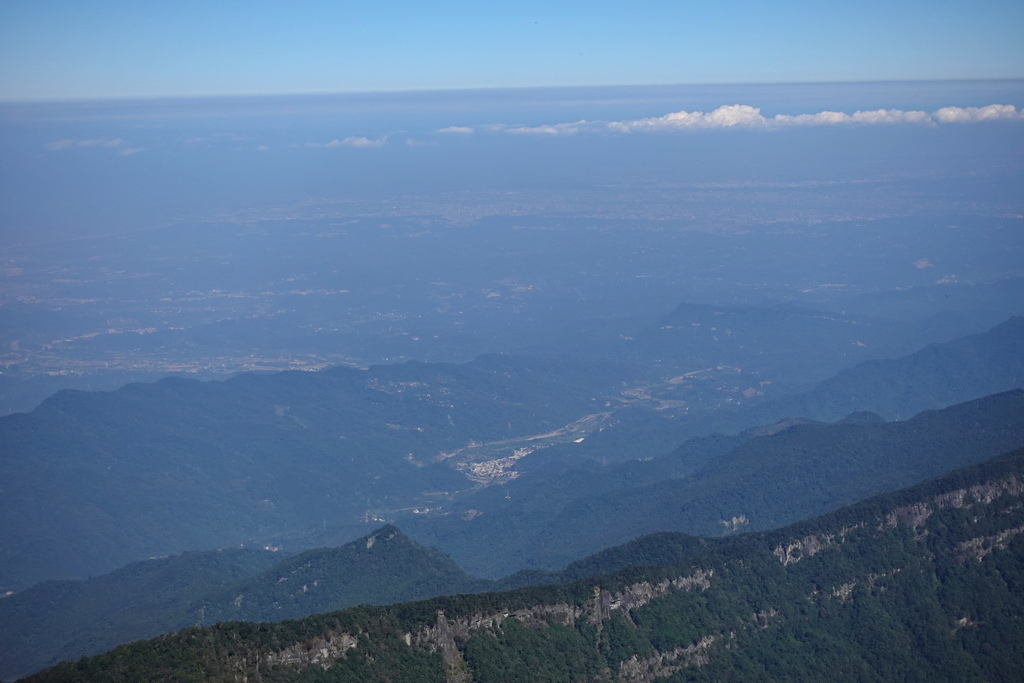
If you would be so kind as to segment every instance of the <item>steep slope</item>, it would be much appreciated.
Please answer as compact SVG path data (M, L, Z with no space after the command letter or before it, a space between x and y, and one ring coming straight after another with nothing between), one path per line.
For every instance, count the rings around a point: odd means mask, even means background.
M621 465L604 472L560 477L557 471L533 482L536 495L518 506L505 506L505 514L482 515L480 519L453 521L469 532L462 538L437 534L442 541L463 543L461 552L478 566L518 553L519 562L550 569L603 548L652 531L675 529L714 535L749 528L772 528L884 490L917 481L1024 443L1024 392L1014 392L923 415L903 423L886 423L871 414L859 414L834 424L793 421L751 430L740 437L699 439L666 458ZM43 591L33 587L0 604L0 618L8 606L21 605L22 612L8 617L10 638L33 631L20 625L36 621L45 624L46 638L19 646L25 654L41 653L25 662L47 662L44 656L85 654L130 639L223 620L277 621L362 603L388 603L446 594L569 581L642 562L662 563L684 551L674 540L661 549L609 551L555 572L523 572L494 583L470 578L450 558L412 542L392 526L341 547L314 550L286 559L262 573L242 579L217 592L161 591L168 604L147 603L148 621L141 623L135 611L114 609L131 598L118 596L116 583L100 580L66 585L73 597L62 602L43 600L46 611L27 609ZM82 615L85 605L104 601L96 588L116 597L109 608L97 611L98 621ZM545 511L543 506L574 487L579 499L564 508ZM92 635L83 648L78 633L111 634L103 641ZM695 468L685 463L695 458L705 464ZM608 486L594 494L598 479ZM430 532L429 523L415 529Z
M963 681L1016 680L1024 650L1024 594L1017 589L1024 580L1024 449L894 494L888 494L779 530L705 542L670 566L634 567L597 579L585 579L569 586L525 589L506 593L451 597L384 608L362 607L275 625L230 623L121 647L105 655L61 665L27 679L34 682L90 680L263 681L593 681L712 680Z

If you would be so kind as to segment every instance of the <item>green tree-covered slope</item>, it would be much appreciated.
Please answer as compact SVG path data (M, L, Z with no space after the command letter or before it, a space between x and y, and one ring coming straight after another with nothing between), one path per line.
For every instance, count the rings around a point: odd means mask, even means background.
M63 660L104 651L122 643L159 635L195 625L208 625L227 620L278 621L361 604L385 604L495 588L496 584L473 579L440 552L413 543L396 528L389 525L342 547L311 550L282 560L278 552L247 550L195 551L176 556L134 563L112 573L82 581L47 581L0 600L0 680L33 672Z
M438 551L413 542L394 526L386 525L375 532L342 547L311 550L286 559L258 574L193 603L191 610L196 623L210 624L227 620L278 621L359 604L385 604L479 590L490 586L489 582L478 581L461 570L449 557Z
M671 564L635 567L568 585L445 598L386 607L361 607L278 624L226 623L120 647L106 654L58 666L27 679L31 681L393 681L693 681L705 680L964 681L1017 680L1024 651L1024 467L1024 449L896 493L887 494L779 530L680 544L688 549ZM631 547L643 559L645 538ZM652 540L664 548L664 535Z

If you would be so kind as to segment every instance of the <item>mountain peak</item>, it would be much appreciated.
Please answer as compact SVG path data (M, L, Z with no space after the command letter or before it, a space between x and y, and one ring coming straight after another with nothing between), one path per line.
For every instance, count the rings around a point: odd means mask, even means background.
M371 548L378 542L386 542L391 541L397 538L400 541L405 540L409 540L401 531L398 527L389 522L364 538L367 550Z
M871 411L856 411L847 415L837 422L840 424L857 424L880 423L887 422L884 418L876 413Z

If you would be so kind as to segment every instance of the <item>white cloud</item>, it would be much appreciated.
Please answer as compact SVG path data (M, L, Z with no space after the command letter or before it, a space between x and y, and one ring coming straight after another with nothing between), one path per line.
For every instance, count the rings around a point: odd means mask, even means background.
M579 132L592 128L593 124L585 120L582 120L574 123L565 123L536 126L510 126L505 128L504 132L514 134L537 135L574 135Z
M366 148L383 146L386 142L388 136L383 136L376 139L372 139L362 136L350 136L340 140L336 139L325 144L309 143L307 146L332 148L343 147Z
M922 111L914 110L909 111L880 109L871 111L857 111L851 117L853 123L864 124L929 124L933 123L930 115Z
M922 111L885 110L858 111L851 115L843 112L825 111L813 114L789 115L781 114L768 118L762 115L760 109L749 105L734 104L720 107L708 113L683 111L671 113L664 116L627 121L607 123L607 129L620 132L675 130L718 128L774 128L794 126L864 125L885 124L933 124L932 116Z
M918 110L881 109L849 112L826 111L810 114L764 116L759 108L742 104L733 104L719 107L709 112L683 110L657 117L620 121L598 122L583 120L572 123L561 123L533 126L498 124L480 126L476 130L514 134L545 135L571 135L583 132L603 131L621 133L680 131L702 129L774 129L803 126L935 125L951 123L979 122L997 120L1024 120L1024 111L1018 111L1013 105L991 105L979 108L945 107L931 114ZM439 131L455 131L457 126ZM457 129L461 132L475 129Z
M142 152L147 149L143 147L125 147L117 152L118 156L130 156Z
M973 107L962 108L958 107L945 107L934 112L933 116L936 121L942 123L969 123L998 120L1019 120L1024 119L1024 110L1018 112L1013 105L1003 105L993 104L981 108Z
M767 119L761 115L760 109L749 105L736 104L723 106L707 113L697 111L693 112L683 111L675 112L659 117L654 117L628 121L608 122L607 129L618 132L650 132L670 130L682 130L704 128L730 128L734 127L753 128L761 128L767 126Z
M475 132L473 128L462 126L448 126L448 127L436 130L436 133L452 134L471 135Z
M707 127L732 127L736 126L747 127L759 127L763 125L764 118L760 113L760 109L747 105L736 105L721 106L703 117Z
M828 111L824 111L814 114L790 115L777 115L772 119L778 125L837 125L848 124L851 120L851 116L842 112Z
M916 110L906 111L895 109L880 109L868 111L857 111L852 115L841 112L829 111L820 112L816 114L792 115L777 115L770 120L771 125L779 127L786 126L804 126L841 125L908 124L930 125L934 122L931 116L925 112Z

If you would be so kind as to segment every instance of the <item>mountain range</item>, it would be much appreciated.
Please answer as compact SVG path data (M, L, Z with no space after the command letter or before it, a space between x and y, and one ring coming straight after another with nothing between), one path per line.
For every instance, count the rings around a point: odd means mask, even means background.
M821 680L905 680L960 681L1015 680L1024 650L1024 630L1020 625L1024 596L1017 588L1024 577L1024 449L898 492L886 494L776 530L715 539L666 534L645 537L591 559L593 565L630 556L634 563L613 573L560 585L447 597L386 607L360 607L274 624L228 622L122 646L106 654L60 665L25 679L34 682L91 680L266 681L484 681Z
M619 488L620 475L603 464L654 458L655 464L633 463L622 482L635 487L665 476L659 458L690 436L719 427L728 432L800 414L754 402L748 409L690 410L688 405L667 407L649 391L651 369L607 361L488 356L464 365L410 363L359 370L342 368L312 373L245 374L221 383L170 379L104 393L59 392L31 413L0 417L0 513L5 521L0 538L9 555L0 570L0 587L13 591L43 580L92 576L140 559L206 548L273 545L296 549L345 543L390 520L455 557L468 571L492 578L522 568L554 568L575 556L514 565L519 550L488 552L491 567L468 565L458 549L460 535L471 543L473 521L494 518L508 496L516 505L527 481L547 480L556 488L585 469L609 483L591 486L588 474L567 493L542 501L545 508L564 507L586 493ZM872 387L878 396L890 396L890 388L915 378L899 405L934 407L939 399L952 402L1019 385L1024 320L1015 318L984 334L929 348L885 367L860 367L803 400L811 419L843 409L863 410L854 397ZM707 451L680 465L680 476L725 451L728 441L706 442ZM420 519L454 528L450 540L419 535ZM957 386L942 379L950 367L976 380ZM736 509L703 525L703 531L745 511Z
M266 550L228 550L185 553L175 557L134 563L112 573L83 581L47 581L0 600L0 677L22 674L58 661L98 652L123 642L226 620L279 621L361 604L386 604L436 596L574 581L636 564L660 564L703 545L693 537L655 536L670 540L666 546L653 541L593 555L554 572L552 568L647 533L682 529L707 536L773 528L960 467L1024 445L1024 391L1017 390L918 415L909 421L888 423L872 413L857 413L833 424L798 420L750 431L736 437L699 440L657 460L613 467L618 487L542 513L541 501L580 484L579 477L551 477L537 487L532 503L495 511L461 538L441 521L413 528L415 537L429 536L431 528L448 544L457 544L468 559L481 557L471 549L490 543L495 558L517 552L538 568L489 580L474 578L445 554L415 542L390 524L341 547L313 549L297 554ZM686 474L672 475L672 467L685 471L678 460L705 448L706 463Z

